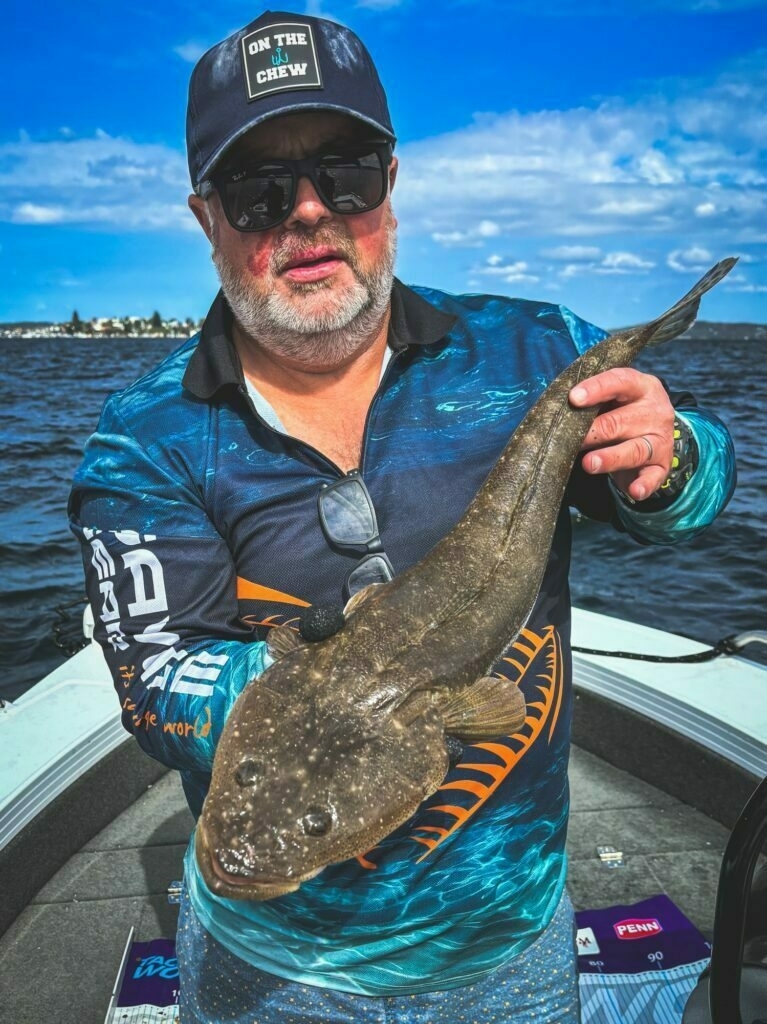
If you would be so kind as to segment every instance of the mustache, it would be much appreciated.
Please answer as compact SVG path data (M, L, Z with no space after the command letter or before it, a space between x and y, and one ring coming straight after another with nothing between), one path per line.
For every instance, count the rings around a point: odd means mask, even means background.
M327 247L332 249L342 257L350 266L352 270L356 270L358 261L356 247L346 230L340 225L323 225L317 228L305 227L294 228L284 234L276 242L269 260L270 270L276 274L288 262L300 256L308 247Z

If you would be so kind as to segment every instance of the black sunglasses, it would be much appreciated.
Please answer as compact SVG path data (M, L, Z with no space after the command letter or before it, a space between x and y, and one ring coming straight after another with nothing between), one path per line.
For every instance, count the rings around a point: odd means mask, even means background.
M390 144L381 140L337 145L317 155L298 160L281 159L267 160L214 172L210 180L201 183L200 194L206 199L214 188L218 192L227 220L237 231L252 232L267 230L284 221L294 208L299 178L305 176L309 178L322 202L334 213L353 214L370 211L382 203L388 192L388 170L392 153Z
M344 586L344 596L348 600L352 595L370 584L387 582L393 578L394 572L392 564L383 549L374 507L368 490L358 471L354 470L335 483L323 485L318 497L319 520L326 539L332 546L365 551L364 557L347 575Z

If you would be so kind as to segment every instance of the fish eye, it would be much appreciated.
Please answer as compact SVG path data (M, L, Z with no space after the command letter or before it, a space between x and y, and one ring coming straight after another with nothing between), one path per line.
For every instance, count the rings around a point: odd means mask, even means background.
M235 773L235 778L238 784L242 787L254 786L263 776L263 764L257 760L251 759L246 759L241 762Z
M303 817L300 821L300 825L305 835L312 836L321 836L327 834L331 829L333 820L332 815L327 809L320 807L309 807Z

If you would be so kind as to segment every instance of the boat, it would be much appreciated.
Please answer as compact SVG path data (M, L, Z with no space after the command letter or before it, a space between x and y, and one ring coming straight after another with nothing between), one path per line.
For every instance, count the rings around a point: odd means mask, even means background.
M0 1006L11 1024L102 1024L108 1014L128 939L173 938L182 858L193 824L176 774L145 755L121 726L118 704L101 650L92 639L92 619L87 608L82 622L87 644L22 696L0 706L0 876L4 881L0 912ZM767 770L767 667L739 654L747 644L767 642L767 633L753 631L711 646L677 635L576 607L573 616L575 706L571 766L572 814L568 841L570 893L577 908L634 902L665 891L707 938L712 939L720 866L732 830Z

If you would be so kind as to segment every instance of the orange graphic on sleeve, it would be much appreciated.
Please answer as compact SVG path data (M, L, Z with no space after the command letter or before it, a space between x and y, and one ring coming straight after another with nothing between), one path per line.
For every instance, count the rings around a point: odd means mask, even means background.
M119 667L120 676L123 682L124 687L128 687L135 676L135 665L128 666L124 665Z
M289 594L247 580L241 577L237 577L237 584L236 595L238 600L251 600L290 604L305 608L310 607L310 603Z
M492 795L544 732L549 721L548 740L550 741L560 712L563 692L561 648L559 638L553 626L548 626L541 635L524 628L512 646L521 659L509 656L503 659L517 670L515 681L519 684L542 654L545 667L536 675L539 682L535 688L541 693L541 700L527 702L528 713L520 731L509 737L500 738L497 742L472 744L466 751L468 756L473 748L488 751L497 760L490 763L460 762L455 768L486 775L489 781L481 782L471 778L455 780L444 784L437 793L456 791L468 793L471 799L467 806L451 803L444 803L426 808L426 814L439 812L455 819L451 826L432 825L416 826L412 838L428 848L418 861L425 859L446 839L463 826Z

